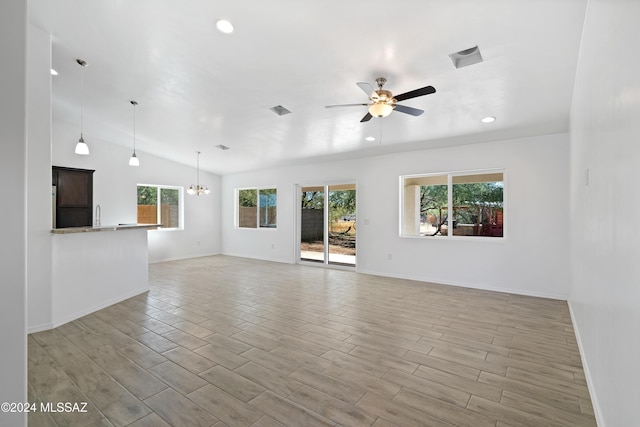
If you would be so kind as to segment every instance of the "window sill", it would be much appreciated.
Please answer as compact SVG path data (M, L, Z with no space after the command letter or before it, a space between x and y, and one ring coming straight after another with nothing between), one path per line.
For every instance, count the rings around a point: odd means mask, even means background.
M428 236L404 235L402 234L398 237L410 239L429 240L440 241L444 240L459 241L470 241L493 242L504 242L506 239L505 235L501 237L479 236L475 236L455 235L451 236L445 235Z

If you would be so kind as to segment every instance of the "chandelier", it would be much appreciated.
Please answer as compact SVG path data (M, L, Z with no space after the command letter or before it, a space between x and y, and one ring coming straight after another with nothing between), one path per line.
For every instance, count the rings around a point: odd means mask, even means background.
M199 184L199 158L201 153L200 151L196 151L197 155L197 178L196 185L192 185L188 188L187 193L190 195L194 195L198 196L203 194L206 195L210 193L210 190L205 186Z

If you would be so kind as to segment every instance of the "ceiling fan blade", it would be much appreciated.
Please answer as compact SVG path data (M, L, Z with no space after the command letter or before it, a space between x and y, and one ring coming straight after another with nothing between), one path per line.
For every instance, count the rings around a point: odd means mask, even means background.
M345 104L333 105L329 105L325 106L325 108L329 108L344 107L362 106L366 106L370 104L364 103L358 103L356 104Z
M369 113L368 113L359 121L362 122L366 122L370 120L373 116Z
M427 86L422 88L411 91L399 95L393 96L397 101L401 101L413 98L430 94L437 92L432 86Z
M424 113L424 110L414 108L406 106L400 105L396 105L394 110L404 113L409 114L413 116L419 116Z
M358 85L367 96L368 97L370 97L374 90L373 86L369 83L365 82L357 82L356 84Z

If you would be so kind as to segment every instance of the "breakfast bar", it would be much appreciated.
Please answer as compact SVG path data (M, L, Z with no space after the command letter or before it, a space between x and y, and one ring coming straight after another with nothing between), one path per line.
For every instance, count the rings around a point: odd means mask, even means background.
M148 263L147 230L158 228L162 224L119 224L119 225L58 228L52 230L52 325L56 327L100 309L149 290L148 275Z

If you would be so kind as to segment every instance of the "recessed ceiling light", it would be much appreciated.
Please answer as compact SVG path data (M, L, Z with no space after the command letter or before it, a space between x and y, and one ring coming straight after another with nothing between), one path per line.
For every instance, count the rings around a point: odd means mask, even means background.
M216 26L219 31L225 34L229 34L233 33L234 29L233 25L228 21L227 20L221 19L216 22Z
M371 136L369 136L365 138L365 140L370 142L375 141L375 137Z
M58 73L55 69L51 68L50 72L52 73L50 74L55 76L59 74Z
M496 118L492 116L488 116L481 119L482 123L491 123L495 121L496 119Z

